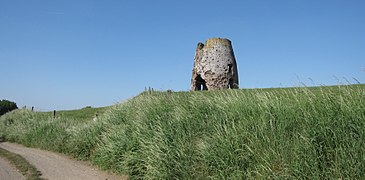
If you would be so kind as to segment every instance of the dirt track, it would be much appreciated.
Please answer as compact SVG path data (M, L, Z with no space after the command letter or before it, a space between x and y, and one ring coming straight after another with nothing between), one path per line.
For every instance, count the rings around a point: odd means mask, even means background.
M2 158L0 158L0 180L13 180L11 179L18 180L24 180L26 179L21 173L17 171L17 169L13 166L6 160Z
M32 164L42 173L42 177L51 180L63 180L67 179L69 180L73 179L78 180L102 180L109 179L107 180L122 179L127 179L126 177L122 177L110 174L96 169L90 166L88 163L74 160L66 156L60 154L33 148L29 148L16 144L5 142L0 143L0 147L5 149L9 151L20 155L25 158L28 162ZM2 179L1 175L0 179Z

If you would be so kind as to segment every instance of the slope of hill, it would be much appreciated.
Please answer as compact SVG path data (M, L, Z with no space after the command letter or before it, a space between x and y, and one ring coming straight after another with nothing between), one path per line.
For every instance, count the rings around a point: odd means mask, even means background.
M206 179L287 178L329 179L340 178L361 179L365 178L365 148L365 85L360 85L302 88L234 90L195 92L144 92L125 103L106 108L96 122L88 118L81 121L71 115L53 118L46 113L37 113L21 110L8 113L0 118L0 136L7 140L30 146L66 153L80 159L86 159L104 169L109 169L115 172L129 174L131 178L156 179Z

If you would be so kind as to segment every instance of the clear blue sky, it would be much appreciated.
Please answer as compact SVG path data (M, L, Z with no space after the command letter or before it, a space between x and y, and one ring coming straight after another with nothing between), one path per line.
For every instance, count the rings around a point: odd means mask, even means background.
M344 78L354 83L353 77L365 84L365 0L202 0L166 1L116 0L54 0L1 0L0 5L0 98L14 101L20 106L35 106L38 110L69 109L81 108L89 105L94 107L111 105L137 95L149 86L159 90L171 89L175 91L185 91L189 89L195 49L198 42L214 37L229 38L232 42L237 61L241 88L253 88L297 86L303 83L310 85L333 85L338 83L338 79L346 84Z

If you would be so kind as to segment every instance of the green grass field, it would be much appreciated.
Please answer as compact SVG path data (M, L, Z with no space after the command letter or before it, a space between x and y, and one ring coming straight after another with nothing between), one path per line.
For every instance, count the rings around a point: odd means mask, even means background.
M144 92L125 103L97 110L93 109L76 111L65 111L54 119L50 113L31 112L27 110L17 110L0 117L0 137L29 146L42 148L71 155L79 159L89 160L94 164L102 168L129 175L131 179L331 179L365 179L365 85L350 85L346 86L270 89L251 89L193 92ZM97 111L101 112L96 123L92 119Z
M83 122L86 122L93 118L97 115L103 114L109 107L105 107L93 108L89 106L81 109L75 110L71 110L57 111L56 113L56 117L59 117L73 119ZM53 117L53 111L51 112L42 112L45 114L50 117Z

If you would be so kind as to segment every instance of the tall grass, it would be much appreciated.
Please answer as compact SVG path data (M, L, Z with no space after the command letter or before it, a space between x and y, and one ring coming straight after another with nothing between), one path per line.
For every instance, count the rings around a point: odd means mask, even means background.
M31 146L39 147L69 154L81 159L87 159L104 169L109 169L115 172L127 174L133 179L253 179L261 178L287 179L329 179L340 178L365 179L365 140L365 86L361 85L348 86L280 89L231 90L200 92L163 92L144 93L125 103L111 107L101 116L97 122L89 121L78 122L76 119L64 118L53 119L37 113L21 110L7 114L0 118L0 133L5 139L22 143Z

